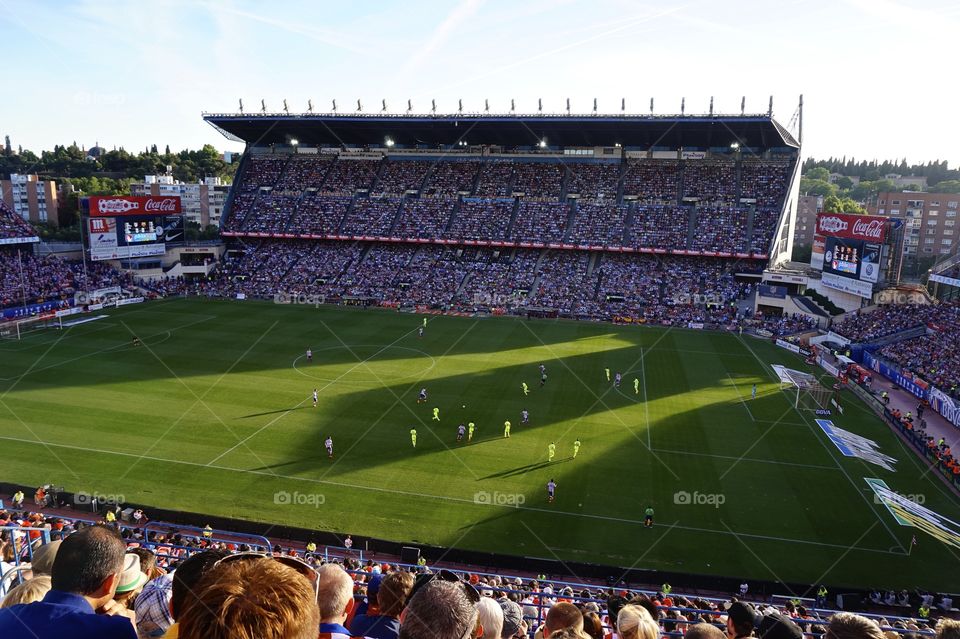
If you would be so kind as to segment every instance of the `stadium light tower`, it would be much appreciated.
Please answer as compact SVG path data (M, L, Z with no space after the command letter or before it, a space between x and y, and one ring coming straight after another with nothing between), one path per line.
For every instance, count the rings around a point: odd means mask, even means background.
M485 113L489 113L489 100L485 98L484 103L485 106L484 107Z
M681 115L684 115L685 113L685 97L682 97L681 102Z
M358 99L357 102L357 111L360 112L362 111L362 105L360 99Z
M408 99L408 103L407 112L408 114L412 112L412 100L410 99Z
M624 113L625 113L625 109L626 107L625 102L625 98L624 96L621 100L621 112Z
M385 99L382 99L382 107L381 112L386 112L387 110L387 104Z
M538 98L538 113L542 113L542 98Z
M261 109L262 113L266 113L267 111L264 98L261 101Z
M772 94L769 98L769 99L768 114L767 112L768 117L772 117L773 107L773 97Z
M308 99L308 112L312 114L313 112L313 108L312 99Z
M595 97L593 100L593 112L596 116L598 107L597 101L597 98Z
M435 99L431 99L431 111L434 115L436 112L436 103Z
M711 96L710 101L709 111L709 115L712 117L714 113L714 98L715 97Z
M239 99L239 112L242 114L244 111L243 100L241 99Z
M333 99L332 102L332 110L335 114L337 111L337 104L335 99Z
M570 115L571 108L570 103L570 97L566 98L566 109L567 115Z
M463 106L462 99L458 99L458 113L461 113L462 115L463 110Z
M654 113L654 98L652 97L651 96L649 108L650 112L651 117Z
M745 113L745 96L742 96L741 103L741 115L744 115Z
M510 104L510 114L515 113L515 101L512 97L511 99Z

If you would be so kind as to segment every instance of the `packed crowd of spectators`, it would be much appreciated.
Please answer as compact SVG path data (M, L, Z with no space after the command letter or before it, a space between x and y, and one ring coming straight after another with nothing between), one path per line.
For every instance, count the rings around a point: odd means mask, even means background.
M568 163L569 179L566 193L580 195L580 201L594 201L615 202L617 197L620 178L621 163Z
M570 243L583 246L623 246L627 215L629 211L629 205L607 205L578 202L577 209L569 235Z
M734 201L738 190L736 162L728 160L632 160L627 163L564 162L487 159L343 159L324 154L316 156L251 156L245 168L243 185L235 195L224 226L227 231L255 233L332 234L338 228L345 234L385 238L392 225L390 206L409 192L422 192L405 202L401 222L390 236L408 239L455 239L555 243L570 240L577 244L733 253L768 252L790 166L784 162L745 161L749 195L757 198L756 212L743 209ZM581 210L568 229L570 204L558 200L563 191L578 194ZM699 218L694 233L690 233L690 213L695 206ZM626 202L618 203L621 175ZM520 207L512 229L509 225L515 204ZM374 196L369 199L356 191L371 188ZM445 219L449 215L455 218L447 233ZM419 224L413 216L422 212L427 217ZM458 205L459 194L473 194ZM343 214L350 210L347 221L342 223ZM679 205L682 196L690 199Z
M955 396L960 385L960 302L945 302L936 306L934 313L927 313L927 334L922 336L893 343L884 347L880 352L882 356L919 375L922 379Z
M817 321L812 317L798 314L786 315L768 315L761 313L757 313L749 324L755 328L765 330L777 338L815 329L817 328Z
M737 186L736 177L736 166L733 161L725 160L710 161L704 160L686 161L683 168L683 197L692 198L697 198L701 204L712 205L730 205L735 204Z
M564 240L567 224L569 220L571 209L570 204L553 201L532 201L521 199L511 236L512 240L520 242L559 243Z
M350 235L368 235L380 237L388 237L402 201L400 198L385 197L379 198L371 197L369 198L355 198L352 208L348 211L341 228L343 234Z
M23 250L19 252L11 248L0 248L0 308L28 305L53 300L68 300L77 292L117 286L124 288L132 286L133 280L131 276L118 272L105 263L87 262L86 275L82 263L66 261L54 256L41 257Z
M148 532L141 526L118 526L115 510L108 510L103 522L94 524L24 511L0 511L2 571L9 589L0 594L0 636L69 637L97 639L167 637L186 639L348 639L602 639L613 636L625 639L756 637L760 639L802 639L805 634L821 639L905 639L923 631L940 639L960 638L960 623L945 616L953 600L921 591L870 595L874 609L902 612L901 603L917 603L927 618L867 616L831 610L822 602L814 608L799 600L777 605L744 597L712 598L675 593L668 583L649 591L550 580L544 575L529 577L484 574L429 566L425 560L409 567L361 558L349 551L333 556L317 553L315 544L291 546L221 535L210 528L185 532L172 525ZM37 533L13 532L10 526L35 529ZM47 530L52 541L42 542L43 529Z
M854 342L867 342L910 329L941 321L951 322L956 308L955 303L934 305L902 304L882 305L867 311L860 310L846 315L840 322L834 324L833 331Z
M721 251L735 253L742 253L746 251L748 217L748 213L740 209L728 208L698 207L697 212L696 223L693 234L690 248L694 250L713 252Z
M5 239L35 237L36 233L30 225L1 201L0 202L0 240Z
M515 204L515 200L511 199L487 200L471 199L464 199L461 203L450 228L445 234L446 239L465 240L490 240L494 241L507 239L507 235Z
M791 165L790 160L763 160L752 158L744 158L741 168L740 189L740 198L755 199L758 207L771 208L779 207L786 194L787 183L790 175Z

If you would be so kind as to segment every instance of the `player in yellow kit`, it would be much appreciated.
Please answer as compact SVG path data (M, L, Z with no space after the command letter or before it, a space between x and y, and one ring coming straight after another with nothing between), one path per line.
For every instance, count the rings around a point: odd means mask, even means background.
M417 432L415 428L410 430L410 434L413 447L416 448L417 442Z
M511 425L510 421L505 421L504 424L504 433L503 437L506 438L510 438L510 433Z
M432 420L439 421L440 421L439 412L439 408L434 406L433 411L433 415Z
M555 443L551 442L548 446L548 460L550 463L554 459L556 451L556 447Z
M633 383L635 394L639 394L639 388L640 382L638 378L634 378Z
M604 368L606 379L609 382L611 380L610 369L608 368Z
M573 445L574 449L573 452L573 456L574 460L577 457L579 450L581 446L581 443L579 439L576 439Z
M473 422L469 422L468 425L468 442L472 441L475 429L475 425Z
M522 385L523 392L525 396L529 395L529 390L528 386L526 382L523 382Z

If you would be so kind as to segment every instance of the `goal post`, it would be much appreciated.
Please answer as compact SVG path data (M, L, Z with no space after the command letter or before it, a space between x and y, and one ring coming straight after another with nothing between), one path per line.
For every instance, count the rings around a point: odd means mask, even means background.
M790 397L794 407L799 410L816 410L829 408L836 391L832 388L823 386L814 375L779 365L772 365L780 380L782 390Z
M38 332L50 328L62 329L62 318L55 315L45 315L10 321L0 325L0 339L11 339L20 340L32 333Z

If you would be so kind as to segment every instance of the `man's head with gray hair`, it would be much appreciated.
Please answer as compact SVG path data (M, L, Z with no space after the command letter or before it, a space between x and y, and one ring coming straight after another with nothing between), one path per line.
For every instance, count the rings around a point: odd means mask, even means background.
M336 623L341 624L346 620L353 603L353 579L343 568L336 564L324 564L317 569L318 589L318 601L322 623Z
M478 613L477 598L469 596L467 589L469 585L459 582L453 582L433 579L417 590L410 600L401 618L401 625L399 639L466 639L473 636L478 624Z

